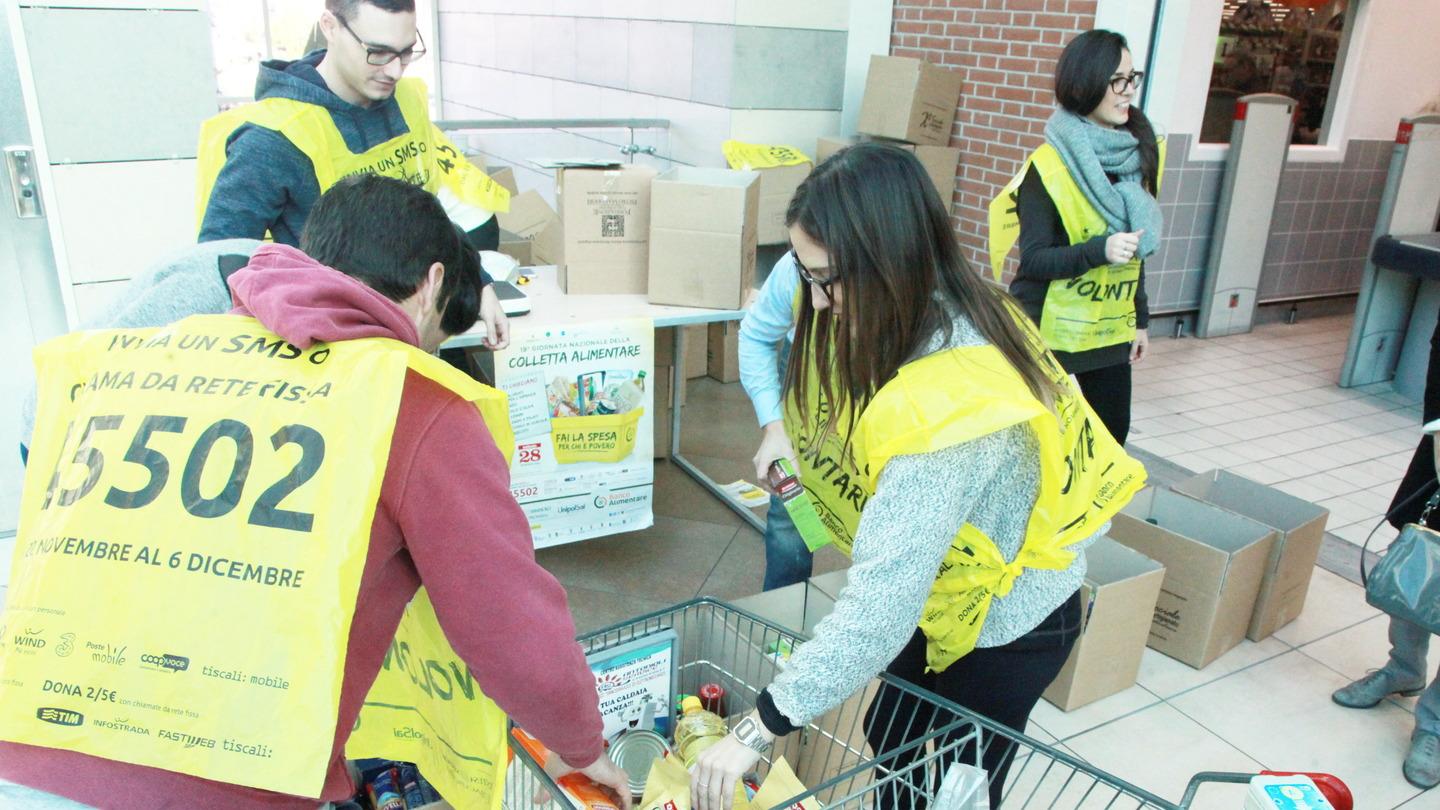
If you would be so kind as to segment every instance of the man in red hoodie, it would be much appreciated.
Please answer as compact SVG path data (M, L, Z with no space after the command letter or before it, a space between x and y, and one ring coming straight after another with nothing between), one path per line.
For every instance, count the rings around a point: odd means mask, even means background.
M212 538L225 541L218 548L239 558L263 548L284 569L285 554L319 554L332 546L358 549L350 563L342 553L291 578L292 587L261 587L275 580L237 582L250 567L205 565L204 576L160 569L95 580L91 593L106 593L104 608L74 599L65 615L72 643L85 646L87 609L104 610L103 627L169 625L170 639L195 630L187 618L209 616L206 631L223 637L227 650L269 650L291 635L310 645L297 648L296 657L310 660L287 673L295 683L280 713L335 718L315 767L325 773L301 773L319 791L278 791L193 774L221 772L221 765L178 769L177 759L145 760L151 734L137 737L133 752L108 757L85 753L86 743L50 742L50 725L28 733L23 721L37 714L28 702L21 712L6 714L10 694L21 694L25 663L38 660L51 669L83 658L18 658L29 651L0 642L0 739L44 739L44 744L0 742L0 780L100 808L312 808L348 798L355 790L345 765L343 747L384 659L406 604L426 586L444 633L486 695L572 769L580 771L619 795L630 808L626 774L605 753L593 677L575 640L564 588L535 562L528 521L510 494L507 460L481 413L486 409L476 392L428 357L448 335L468 329L477 319L481 280L473 252L466 249L435 197L401 181L370 175L348 178L330 189L312 211L299 250L283 245L264 245L229 279L236 309L229 315L184 320L167 329L176 334L264 329L278 337L266 355L228 354L226 372L241 380L247 363L309 365L308 390L294 400L234 382L223 388L232 397L252 397L231 409L220 433L235 441L235 469L248 471L252 450L258 471L264 454L293 442L310 451L293 423L243 452L249 429L244 419L259 427L268 407L317 414L324 398L343 402L350 411L365 411L391 394L396 403L383 425L371 505L354 489L345 507L303 512L305 480L265 513L250 504L264 487L227 486L211 498L215 477L168 483L157 474L142 491L121 488L135 479L114 473L133 430L128 413L98 418L113 419L116 429L104 423L79 444L105 450L112 462L74 488L61 490L52 509L50 495L85 471L78 448L75 474L62 474L61 457L69 459L70 438L45 445L38 437L32 461L47 470L27 488L26 500L45 498L31 513L30 537L62 529L65 510L91 509L113 517L116 547L130 524L143 524L152 510L129 516L113 510L173 508L180 519L205 527L193 539L157 536L159 523L147 527L153 542L190 543L191 558ZM107 575L93 572L110 563L58 554L29 554L16 570L11 587L10 616L26 615L0 634L17 638L19 625L44 629L47 584ZM226 623L227 612L191 602L187 610L145 612L142 576L169 577L156 582L181 594L191 579L205 582L196 600L233 590L247 607L272 599L280 608L268 614L256 608L244 621ZM353 430L365 417L329 434L328 457L311 476L365 476L367 437ZM140 458L193 440L183 418L147 416L130 449ZM264 712L253 691L222 692L224 685L206 683L210 700L188 704L200 716ZM337 691L326 700L305 701L304 667L341 672ZM197 678L202 661L167 664L164 679ZM357 545L338 526L355 514L369 519ZM134 709L125 722L163 727L174 722ZM79 385L64 388L74 404L107 395ZM186 731L186 751L205 746L201 731ZM182 387L181 393L219 394L220 387ZM52 711L45 722L64 725L73 714ZM165 351L157 371L187 353ZM179 489L183 497L165 508L167 489ZM170 451L178 480L184 452ZM91 490L114 484L102 504ZM354 358L369 375L343 371ZM78 704L93 719L102 716L95 705ZM295 724L311 734L321 723ZM185 398L165 400L183 411Z

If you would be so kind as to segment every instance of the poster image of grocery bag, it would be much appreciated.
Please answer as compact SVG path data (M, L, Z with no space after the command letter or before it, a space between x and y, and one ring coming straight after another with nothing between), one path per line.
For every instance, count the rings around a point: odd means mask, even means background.
M510 397L511 419L518 439L511 469L512 492L528 516L537 548L646 528L653 524L653 320L640 318L567 324L562 328L540 324L513 324L511 345L496 355L496 384Z
M415 763L453 807L500 810L507 757L507 718L501 709L482 692L472 671L452 648L439 625L426 590L421 588L408 606L345 748L348 759L375 758Z
M271 334L251 318L197 315L160 329L76 332L36 349L39 415L26 476L12 578L0 628L27 643L0 648L0 739L69 751L300 796L318 797L330 761L350 626L406 370L420 351L394 341L358 340L300 349Z

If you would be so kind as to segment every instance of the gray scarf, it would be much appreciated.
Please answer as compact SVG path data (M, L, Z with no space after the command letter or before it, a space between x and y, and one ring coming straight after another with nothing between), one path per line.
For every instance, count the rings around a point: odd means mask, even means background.
M1045 127L1045 139L1056 149L1073 178L1089 202L1108 224L1110 233L1144 230L1139 242L1138 257L1146 258L1158 249L1163 228L1163 218L1157 201L1141 184L1140 157L1137 139L1127 129L1102 127L1081 116L1060 108L1053 113ZM1106 174L1116 175L1119 181L1112 184Z

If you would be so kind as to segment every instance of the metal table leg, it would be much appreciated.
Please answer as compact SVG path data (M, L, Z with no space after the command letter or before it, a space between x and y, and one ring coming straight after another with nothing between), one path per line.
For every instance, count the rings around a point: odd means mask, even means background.
M760 532L764 533L765 523L750 510L730 498L716 482L681 454L681 440L683 409L680 403L680 392L685 382L685 328L677 325L674 329L673 342L672 384L671 388L675 403L672 409L670 460L694 480L738 514L747 523Z

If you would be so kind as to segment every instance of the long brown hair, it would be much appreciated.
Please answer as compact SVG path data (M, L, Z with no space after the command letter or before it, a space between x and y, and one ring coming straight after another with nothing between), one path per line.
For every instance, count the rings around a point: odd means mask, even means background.
M1034 332L1019 324L1020 310L1007 293L983 280L969 268L956 242L949 217L930 178L913 154L892 146L864 143L842 150L823 162L799 187L787 210L786 226L797 227L826 250L836 286L842 291L841 313L833 317L816 312L809 294L802 295L785 390L806 402L810 385L818 385L823 402L832 403L820 437L836 431L839 411L849 410L845 436L878 390L940 330L950 335L952 310L963 314L1015 369L1038 400L1050 405L1061 390L1042 366L1044 350ZM817 363L816 379L810 380L809 356L824 358L833 353L833 364Z

